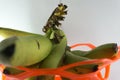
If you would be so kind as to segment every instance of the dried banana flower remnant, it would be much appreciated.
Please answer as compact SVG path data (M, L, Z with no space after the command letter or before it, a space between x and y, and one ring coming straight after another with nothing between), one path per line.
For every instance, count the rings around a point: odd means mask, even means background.
M63 16L66 15L67 15L67 9L66 11L67 6L62 4L61 2L56 9L55 7L55 9L52 14L49 18L46 24L43 29L43 33L44 31L46 33L51 26L53 30L54 28L54 30L58 28L61 24L59 21L63 21L65 17Z

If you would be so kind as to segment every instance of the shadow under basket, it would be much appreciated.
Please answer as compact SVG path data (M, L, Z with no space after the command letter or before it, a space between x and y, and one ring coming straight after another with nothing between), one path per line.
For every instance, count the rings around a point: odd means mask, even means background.
M58 68L52 69L33 69L22 67L16 67L19 69L25 71L19 74L13 75L6 75L2 73L5 68L5 66L1 64L0 66L0 70L2 75L2 80L23 80L27 78L35 76L48 75L54 75L54 80L62 80L62 77L66 78L70 80L107 80L109 78L110 70L110 66L111 64L119 59L120 59L120 47L118 47L118 54L114 57L110 59L95 59L84 61L78 62L71 64L63 66ZM98 63L102 63L103 64L99 66L97 71L85 74L77 74L67 71L67 69L69 69L73 67L78 66L89 64L93 63L92 64L96 63L94 64ZM79 47L84 46L86 46L92 49L96 47L92 44L88 43L81 43L83 44L79 43L81 44L76 44L71 46L71 48ZM104 70L104 75L102 72L103 68Z

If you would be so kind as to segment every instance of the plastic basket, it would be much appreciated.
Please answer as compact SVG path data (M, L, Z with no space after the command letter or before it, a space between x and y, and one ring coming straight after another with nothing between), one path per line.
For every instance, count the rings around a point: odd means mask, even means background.
M84 61L78 62L64 66L54 69L31 69L23 67L16 67L21 70L22 70L26 71L25 72L15 75L6 75L2 73L2 79L3 80L23 80L30 77L34 76L43 75L55 75L54 80L62 80L61 76L62 77L63 77L67 78L71 80L107 80L109 76L110 71L110 67L111 63L115 62L116 61L120 58L120 50L119 50L120 48L118 47L119 48L118 51L118 55L110 59L96 59ZM103 63L103 65L99 66L97 71L96 72L92 72L87 74L76 74L71 72L65 71L68 69L76 66L88 64L92 64L90 63ZM95 48L95 46L91 44L87 43L89 44L76 44L71 46L71 48L74 48L80 46L78 47L82 46L86 46L91 48L91 49ZM3 71L5 67L4 65L0 65L0 71L3 72ZM104 76L101 72L102 69L105 69L104 74Z

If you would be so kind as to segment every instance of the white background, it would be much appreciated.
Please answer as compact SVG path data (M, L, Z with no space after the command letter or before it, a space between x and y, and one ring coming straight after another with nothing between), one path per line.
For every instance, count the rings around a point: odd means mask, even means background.
M96 46L99 45L106 43L113 42L118 43L119 46L120 44L120 0L62 0L62 2L68 5L68 15L67 15L65 20L63 23L62 28L65 32L67 36L68 40L68 44L71 45L77 43L92 43L96 45ZM59 0L0 0L0 26L3 27L7 27L15 29L27 31L37 33L43 34L41 29L45 24L48 18L52 12L59 2ZM110 76L109 80L120 80L120 75L119 77L120 71L120 61L115 62L117 63L112 64L112 67Z

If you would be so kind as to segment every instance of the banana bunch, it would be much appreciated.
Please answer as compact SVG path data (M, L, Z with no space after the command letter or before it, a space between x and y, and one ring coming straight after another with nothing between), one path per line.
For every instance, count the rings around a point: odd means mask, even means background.
M70 49L66 51L66 55L64 59L63 65L66 65L77 62L82 61L96 59L101 59L106 58L110 59L115 56L117 55L118 47L116 43L106 43L108 44L104 44L97 47L93 49L88 51L78 50L70 50ZM95 64L94 64L90 63L92 64L79 66L69 69L68 71L69 71L79 74L83 74L93 72L97 70L98 70L98 66L102 64L101 63Z
M31 33L22 31L5 28L0 28L0 38L4 39L0 42L0 64L4 64L6 67L4 71L5 74L18 74L24 71L18 70L14 67L19 66L23 66L29 68L55 68L66 65L81 61L89 60L93 59L110 58L111 58L116 55L118 49L117 48L117 44L115 43L110 43L99 46L94 49L89 51L73 50L70 49L67 44L67 39L65 34L63 30L61 30L59 26L62 24L58 21L63 21L65 17L63 16L67 14L66 7L67 9L67 6L60 3L57 8L56 7L52 14L49 18L46 24L43 28L44 35ZM77 66L70 69L68 69L68 71L79 74L85 74L87 73L96 71L98 68L99 64L89 64L87 65ZM53 76L37 76L39 77L34 77L26 79L27 80L53 80Z
M3 40L0 43L0 63L5 65L6 67L4 71L5 74L17 74L22 72L24 71L18 70L14 67L18 66L22 66L30 68L57 68L60 64L66 50L67 42L67 41L66 37L64 33L60 28L61 23L59 21L65 20L64 19L64 15L68 14L67 13L66 8L68 7L65 5L61 4L60 3L56 9L55 9L50 17L47 22L42 31L46 33L44 35L31 33L27 32L20 31L6 28L0 28L0 35ZM34 77L30 78L25 80L35 80L36 78L37 77Z

